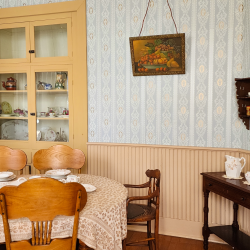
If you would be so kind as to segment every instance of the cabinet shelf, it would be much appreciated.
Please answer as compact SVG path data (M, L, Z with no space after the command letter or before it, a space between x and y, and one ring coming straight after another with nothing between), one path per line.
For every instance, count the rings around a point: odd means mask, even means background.
M53 89L49 90L36 90L37 93L68 93L68 90L66 89Z
M10 117L12 116L8 117L1 117L0 115L0 119L6 119L4 120L8 119L7 120L11 119L11 120L15 119L19 120L17 119L22 120L28 120L28 117L12 117L14 116Z
M246 96L245 97L241 96L238 96L237 99L241 99L248 100L250 101L250 97Z
M52 118L54 117L50 118L52 117L37 117L37 120L69 120L69 118L58 117Z
M249 130L250 126L250 116L247 116L246 113L246 107L249 106L250 106L250 97L248 97L248 92L250 92L250 78L236 78L235 81L236 81L235 86L236 84L236 95L238 106L238 111L239 117L243 122L247 129Z
M0 90L0 93L7 93L16 94L20 94L27 93L27 90Z
M209 227L210 231L217 236L223 240L236 249L244 250L248 250L249 249L250 241L250 236L247 235L239 230L235 230L231 225L227 225L225 226L221 226Z

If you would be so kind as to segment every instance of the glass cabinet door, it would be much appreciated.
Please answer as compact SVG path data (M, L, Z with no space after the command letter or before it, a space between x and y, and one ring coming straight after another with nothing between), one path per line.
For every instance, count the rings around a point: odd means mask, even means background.
M30 48L29 33L29 24L27 23L17 23L15 24L4 24L0 25L0 63L7 63L26 62L30 62L29 46Z
M71 59L72 55L71 34L71 18L61 19L53 20L32 22L30 31L31 33L31 46L34 51L31 55L31 60L35 62L38 61L50 60L55 61L62 61Z
M28 119L28 109L27 86L27 73L0 73L0 83L1 81L0 90L0 140L14 140L27 141L29 140Z
M36 115L37 119L36 130L36 141L59 142L69 142L69 119L70 115L69 94L69 71L43 71L41 72L35 72L36 94Z

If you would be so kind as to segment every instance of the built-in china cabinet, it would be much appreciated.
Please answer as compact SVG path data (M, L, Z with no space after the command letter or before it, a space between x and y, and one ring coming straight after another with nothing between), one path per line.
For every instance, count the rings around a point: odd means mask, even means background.
M72 1L39 5L0 9L0 145L21 149L27 154L28 164L32 166L32 157L37 150L59 144L63 144L80 149L87 155L87 82L86 59L86 27L85 0ZM33 174L36 169L32 168Z

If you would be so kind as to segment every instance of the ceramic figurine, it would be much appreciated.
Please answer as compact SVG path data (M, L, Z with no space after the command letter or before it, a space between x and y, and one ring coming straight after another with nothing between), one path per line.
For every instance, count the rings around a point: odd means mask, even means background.
M65 83L67 79L67 75L66 72L57 72L57 76L55 84L55 88L58 89L64 89L65 87Z
M40 90L44 90L45 88L45 83L39 81L39 83L37 85L37 89Z
M48 83L45 83L45 90L49 90L52 89L52 85Z

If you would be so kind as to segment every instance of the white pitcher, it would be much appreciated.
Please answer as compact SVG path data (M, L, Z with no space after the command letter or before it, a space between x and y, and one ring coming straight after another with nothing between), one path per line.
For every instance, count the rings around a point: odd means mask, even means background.
M246 161L244 157L238 158L232 156L226 155L225 154L226 160L225 165L226 175L229 177L235 178L239 178L242 170L244 167L246 163ZM243 167L240 161L243 160L244 160L244 162Z

